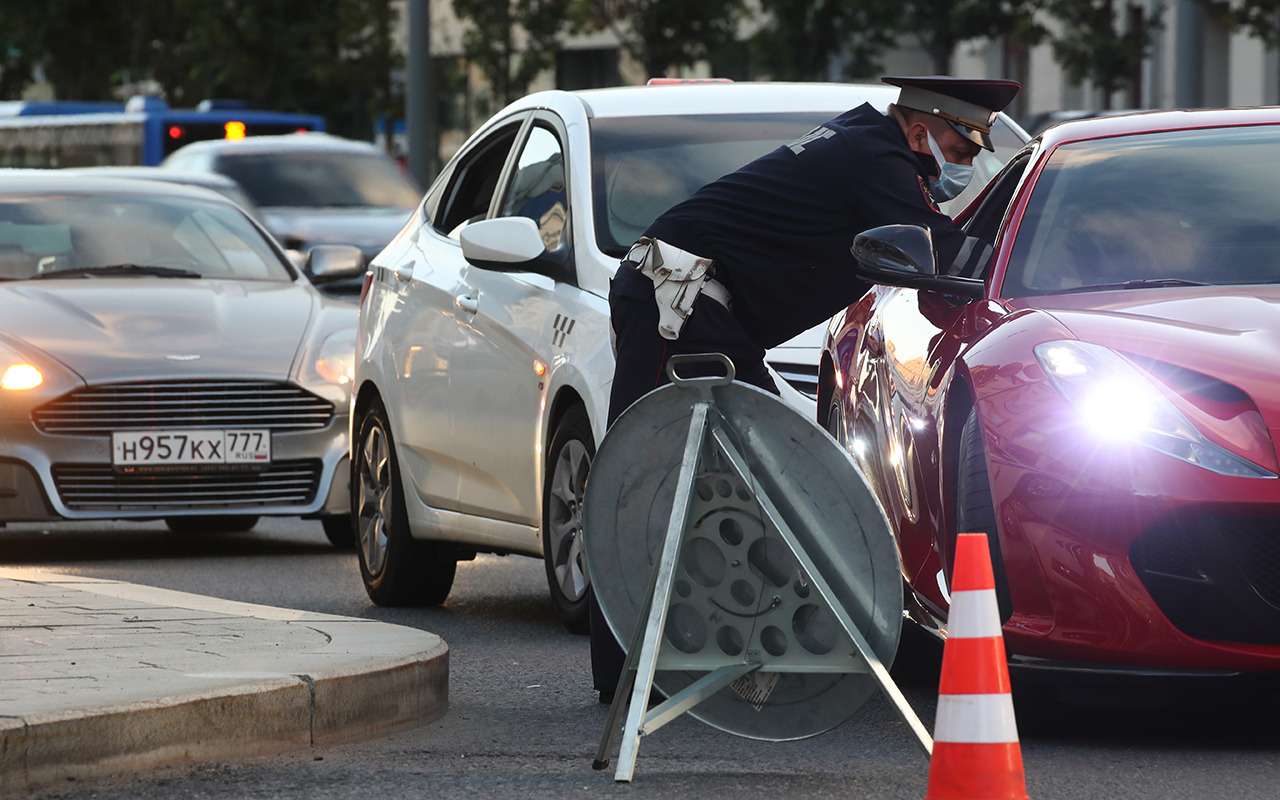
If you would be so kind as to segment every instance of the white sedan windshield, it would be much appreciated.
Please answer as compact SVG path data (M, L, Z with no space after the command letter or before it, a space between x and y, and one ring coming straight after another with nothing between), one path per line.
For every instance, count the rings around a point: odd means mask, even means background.
M782 145L792 141L840 113L827 110L807 112L624 117L596 118L591 124L596 242L603 252L620 257L660 214L691 196L696 190ZM999 118L991 133L996 153L982 151L975 161L975 175L964 193L941 207L950 215L961 211L1024 142L1023 137Z

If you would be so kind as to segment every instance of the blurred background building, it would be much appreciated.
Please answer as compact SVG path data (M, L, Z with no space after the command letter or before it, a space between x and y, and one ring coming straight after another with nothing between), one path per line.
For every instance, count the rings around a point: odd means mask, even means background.
M1033 133L1056 120L1111 110L1272 104L1280 101L1280 0L430 0L433 108L441 160L452 154L471 130L510 100L532 91L640 84L651 76L724 77L740 80L873 80L887 73L945 73L976 77L1012 76L1027 87L1009 111ZM396 155L403 155L409 0L148 0L106 4L93 0L0 0L0 99L120 100L137 93L161 94L172 106L193 106L205 98L238 98L250 107L321 115L332 133L379 141Z
M1010 113L1030 128L1039 128L1077 112L1182 107L1244 106L1280 103L1280 3L1271 0L1249 3L1202 0L1067 0L1063 2L967 3L963 1L914 4L955 10L966 5L1013 6L1030 12L1031 24L1014 19L1005 35L974 36L957 40L949 50L949 73L974 77L1012 77L1026 85ZM892 29L880 36L851 37L853 54L833 46L822 67L800 75L760 57L761 44L780 15L807 14L814 33L832 16L848 15L850 7L874 8L875 3L747 0L739 5L733 39L699 60L670 66L663 74L690 77L718 76L742 80L793 78L828 80L875 80L880 74L924 74L940 71L938 54L922 34ZM477 30L472 2L432 0L432 45L436 76L442 156L450 154L473 128L501 107L504 97L468 44L468 32ZM651 76L618 35L626 21L583 32L563 30L552 38L554 51L511 95L549 88L576 89L642 83ZM515 61L530 47L531 39L518 20L538 4L512 2L512 45ZM395 36L398 47L407 46L406 15L400 14ZM621 2L614 7L662 5ZM797 43L807 41L801 27Z

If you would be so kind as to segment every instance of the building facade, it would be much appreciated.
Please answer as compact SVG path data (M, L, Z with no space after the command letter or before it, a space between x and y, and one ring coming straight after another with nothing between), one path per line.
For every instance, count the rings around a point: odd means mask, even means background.
M952 74L973 77L1010 77L1023 81L1025 89L1010 112L1017 119L1031 123L1045 113L1060 110L1245 106L1280 103L1280 54L1249 33L1231 30L1225 20L1211 11L1203 0L1132 0L1148 17L1162 20L1138 80L1106 99L1097 87L1071 81L1056 60L1049 42L1018 50L995 38L960 43L953 55ZM504 104L495 94L483 73L467 61L462 40L467 23L457 16L450 0L431 0L432 44L442 159L452 154L470 131ZM643 83L648 77L641 66L628 57L613 32L601 31L589 34L560 37L553 67L545 70L527 86L528 92L551 88L576 89ZM881 58L885 74L928 74L934 70L926 50L908 34ZM769 79L752 70L744 45L741 59L729 52L723 65L700 64L680 70L681 76L702 77L717 73L741 79ZM749 14L740 27L744 41L763 21L759 13ZM406 15L401 13L397 41L407 48ZM837 58L829 73L833 80L843 73ZM1123 3L1117 3L1117 26L1124 26ZM517 29L512 36L517 49L523 46L523 33ZM1058 23L1048 16L1043 22L1051 31Z

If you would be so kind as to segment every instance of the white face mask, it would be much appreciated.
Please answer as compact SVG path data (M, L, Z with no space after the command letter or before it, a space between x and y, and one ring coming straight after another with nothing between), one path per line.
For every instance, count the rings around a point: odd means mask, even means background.
M927 132L928 142L931 152L940 169L939 177L929 179L929 187L931 192L939 202L944 202L961 194L970 182L975 168L971 165L957 164L946 161L938 145L931 132Z

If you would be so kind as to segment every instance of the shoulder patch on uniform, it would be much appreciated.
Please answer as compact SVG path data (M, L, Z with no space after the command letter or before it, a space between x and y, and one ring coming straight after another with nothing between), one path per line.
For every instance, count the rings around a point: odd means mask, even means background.
M805 146L818 140L831 138L836 135L836 131L825 126L818 126L799 139L787 145L786 145L794 154L798 155L805 151Z
M928 208L937 213L941 213L941 209L933 197L924 178L917 174L917 182L924 200Z

